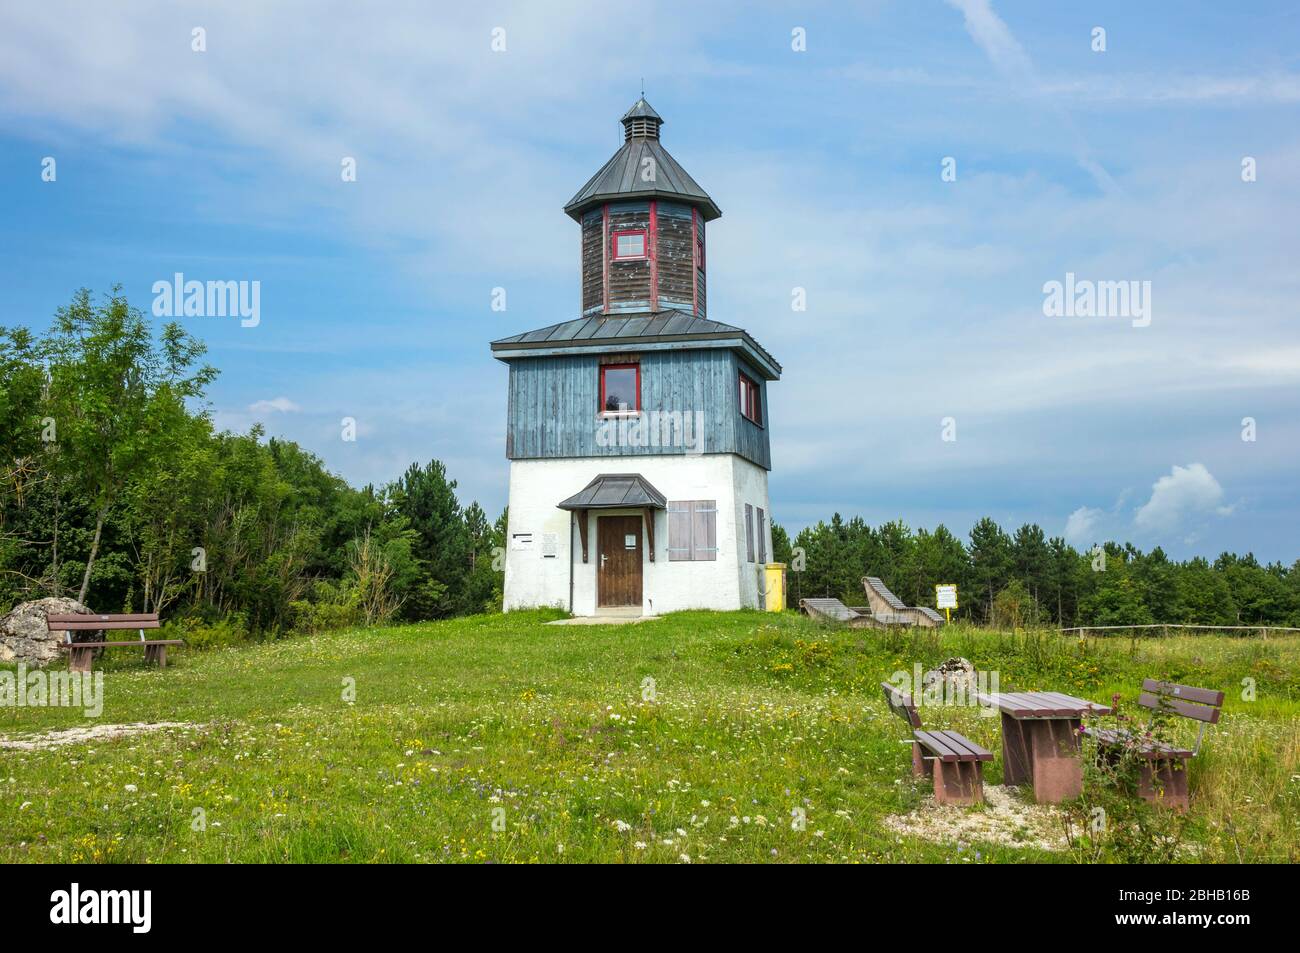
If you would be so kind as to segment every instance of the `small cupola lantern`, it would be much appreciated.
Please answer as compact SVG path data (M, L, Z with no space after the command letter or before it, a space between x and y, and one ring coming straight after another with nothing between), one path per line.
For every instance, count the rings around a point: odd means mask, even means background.
M659 130L663 123L662 119L642 96L624 115L621 120L625 131L625 141L636 138L660 139Z
M660 132L664 120L642 96L623 116L624 144L565 206L565 211L581 225L582 314L587 315L628 315L677 310L705 318L705 224L722 214L712 199L661 145Z

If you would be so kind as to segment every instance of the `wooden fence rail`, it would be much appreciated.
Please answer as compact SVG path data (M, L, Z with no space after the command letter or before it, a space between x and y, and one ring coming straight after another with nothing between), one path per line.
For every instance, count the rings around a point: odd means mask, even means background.
M1208 630L1213 631L1260 631L1266 639L1269 633L1277 633L1300 632L1300 628L1272 625L1241 626L1184 624L1142 624L1133 625L1081 626L1059 629L1062 634L1073 632L1085 632L1150 630L1155 629L1162 630L1164 634L1168 634L1168 630L1175 629Z

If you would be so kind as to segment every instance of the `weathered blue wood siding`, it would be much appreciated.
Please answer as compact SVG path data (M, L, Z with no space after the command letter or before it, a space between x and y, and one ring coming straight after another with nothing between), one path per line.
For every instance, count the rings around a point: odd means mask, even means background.
M628 354L629 358L640 361L642 420L649 423L651 410L663 415L690 415L692 429L702 412L702 428L690 431L690 447L677 440L674 445L627 445L627 440L609 440L613 433L599 411L599 357L595 355L568 355L517 359L510 362L507 436L507 456L511 459L582 457L613 457L671 453L735 453L769 470L771 466L768 430L743 418L739 411L738 373L743 367L762 387L763 417L767 424L767 382L732 351L718 349L682 350ZM604 426L605 445L598 439Z

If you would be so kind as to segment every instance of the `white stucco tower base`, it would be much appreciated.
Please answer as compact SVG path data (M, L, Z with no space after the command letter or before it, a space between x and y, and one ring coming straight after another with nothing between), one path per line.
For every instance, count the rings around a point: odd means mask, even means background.
M756 525L758 510L770 515L767 471L735 453L674 454L610 458L517 459L511 462L503 603L506 610L546 606L563 608L580 617L601 614L597 604L597 521L600 516L640 515L643 510L595 509L587 511L588 562L584 563L577 515L556 505L583 489L597 474L635 471L671 501L716 500L716 558L670 560L667 511L654 509L654 560L650 559L648 537L642 542L642 614L655 615L686 609L730 610L762 607L764 588L762 555L771 555L770 517L754 528L754 559L750 561L746 535L745 506L750 504Z

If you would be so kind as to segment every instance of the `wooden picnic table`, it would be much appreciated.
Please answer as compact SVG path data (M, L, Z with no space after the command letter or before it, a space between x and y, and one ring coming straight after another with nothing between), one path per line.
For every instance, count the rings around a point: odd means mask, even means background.
M998 708L1001 712L1004 784L1032 783L1037 803L1056 803L1078 796L1082 789L1081 720L1085 715L1110 715L1112 708L1058 692L999 692L974 694L979 703Z

